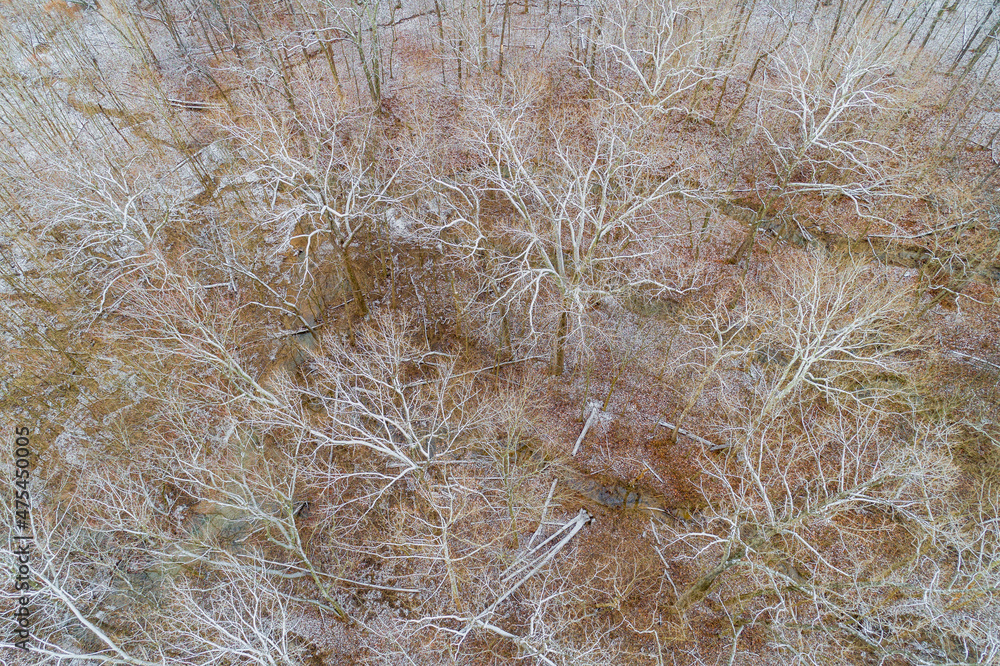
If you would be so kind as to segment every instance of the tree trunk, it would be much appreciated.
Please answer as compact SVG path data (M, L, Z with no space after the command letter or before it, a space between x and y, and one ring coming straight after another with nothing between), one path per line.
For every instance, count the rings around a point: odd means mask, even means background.
M561 375L564 370L565 342L566 341L568 324L568 314L564 309L560 314L554 344L554 354L552 370L554 375Z
M362 317L367 316L368 310L364 292L355 270L352 262L348 255L346 248L341 248L341 255L352 293L352 297L357 305L358 312Z

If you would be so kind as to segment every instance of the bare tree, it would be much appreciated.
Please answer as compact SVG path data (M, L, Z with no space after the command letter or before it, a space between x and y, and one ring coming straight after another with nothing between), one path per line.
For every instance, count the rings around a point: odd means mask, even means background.
M786 46L769 55L759 88L751 135L760 139L769 168L760 173L764 181L754 186L761 203L747 238L733 259L740 260L750 248L759 230L776 222L771 216L785 204L793 210L799 197L845 198L853 204L853 213L866 223L866 229L877 223L894 228L882 205L885 201L907 197L899 173L886 169L886 159L902 160L892 140L879 133L880 120L893 108L896 92L891 76L891 59L875 44L862 42L838 49L830 60L821 66L808 48L796 45ZM806 227L797 222L795 230L809 243L817 243Z
M610 108L595 109L584 140L574 139L568 126L544 128L535 116L533 91L503 90L498 98L480 96L471 115L470 148L475 150L481 163L464 182L432 176L439 190L453 199L454 215L433 230L439 239L487 270L494 285L491 307L499 308L518 303L524 308L529 335L538 335L544 318L555 330L550 334L553 371L558 374L564 370L567 340L574 336L586 337L586 311L601 298L641 286L660 293L684 291L691 284L668 284L633 269L656 251L663 238L652 223L656 208L669 198L683 196L687 191L682 180L683 168L661 165L639 148L644 130ZM487 202L499 199L506 210L494 221L483 210Z
M211 663L236 656L251 663L275 665L300 663L303 648L292 632L301 613L290 598L285 576L265 557L251 552L239 557L221 549L192 558L171 544L162 512L149 487L134 484L127 471L116 475L106 463L87 478L90 514L83 520L68 501L36 506L31 514L31 640L28 647L35 663L95 663L144 665L174 663ZM152 475L146 474L140 483L149 483Z
M601 73L593 78L611 98L641 118L674 112L686 115L696 113L696 90L714 78L727 76L727 72L710 61L716 44L722 41L723 35L714 31L702 8L681 6L667 0L645 0L636 4L618 0L608 0L597 4L592 10L592 60L600 57Z
M875 161L876 156L895 155L889 147L870 138L872 126L868 124L891 108L893 101L893 87L889 77L891 62L874 45L862 43L850 48L845 47L822 69L807 48L794 46L771 56L761 88L769 94L761 98L757 116L763 123L757 127L773 151L773 166L778 178L777 187L808 193L821 186L822 175L832 170L859 180L857 187L877 191L882 188L888 176ZM779 135L763 124L772 119L779 128L792 129L788 135ZM831 183L838 193L848 196L852 193L851 186Z
M371 161L373 151L377 150L379 129L374 118L349 114L339 102L313 91L297 116L280 121L259 106L240 123L225 125L224 130L251 154L249 169L237 180L230 180L225 186L248 188L251 193L261 192L269 202L268 216L274 233L286 243L293 243L300 256L300 286L317 288L313 267L323 259L322 244L329 241L348 279L352 295L360 312L366 315L368 308L356 261L352 256L353 246L359 236L373 233L381 223L386 209L395 199L391 190L405 164L402 160ZM254 275L250 267L242 265L233 268L246 275Z
M990 516L997 510L991 491L971 500L954 491L962 474L950 453L957 429L918 408L911 361L921 349L903 325L906 306L897 287L873 277L869 268L833 268L817 257L801 261L801 271L769 279L774 288L750 291L747 317L714 355L719 380L729 387L722 402L727 442L703 458L701 489L707 508L687 526L656 526L668 558L672 548L684 544L677 561L691 561L698 571L678 594L673 608L687 615L710 593L718 594L736 626L763 626L776 643L799 659L859 650L883 657L897 652L922 663L934 652L957 660L991 652L991 620L979 613L993 596L991 576L976 563L995 546L984 544L980 527L969 528L954 512L967 500ZM963 596L969 611L946 610L931 599L954 599ZM884 548L888 540L901 545L910 555L889 555ZM955 630L965 620L969 631Z
M357 56L357 61L363 73L372 106L378 111L381 107L387 75L388 65L395 42L384 34L384 26L389 23L397 7L378 0L361 4L349 3L345 6L335 6L331 3L326 3L332 11L343 39L349 42Z

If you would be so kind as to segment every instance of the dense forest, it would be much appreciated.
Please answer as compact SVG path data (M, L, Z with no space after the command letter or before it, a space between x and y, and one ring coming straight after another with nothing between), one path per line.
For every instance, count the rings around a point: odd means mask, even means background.
M969 0L59 0L0 0L0 390L7 548L0 599L0 662L7 664L258 665L405 664L814 664L1000 664L1000 101L1000 4Z

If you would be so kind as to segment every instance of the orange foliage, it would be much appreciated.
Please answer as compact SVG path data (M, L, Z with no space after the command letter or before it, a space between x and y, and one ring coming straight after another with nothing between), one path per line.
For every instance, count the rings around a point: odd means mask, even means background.
M54 16L60 16L66 18L78 18L82 10L81 5L74 3L67 2L67 0L50 0L44 7L45 11Z

